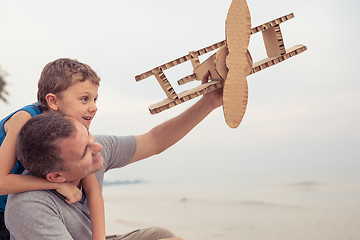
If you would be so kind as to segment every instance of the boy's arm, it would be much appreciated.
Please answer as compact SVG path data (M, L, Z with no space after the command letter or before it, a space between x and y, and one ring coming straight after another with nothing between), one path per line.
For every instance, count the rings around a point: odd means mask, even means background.
M173 145L185 136L189 132L216 108L222 105L222 89L218 89L203 96L200 100L187 110L178 116L167 121L151 130L147 133L142 135L136 136L137 144L137 149L135 154L130 163L132 163L151 156L160 153ZM203 77L202 82L203 83L207 82L210 75L208 71Z
M16 162L16 143L18 134L23 126L31 117L31 115L25 111L20 111L16 113L8 120L4 126L6 134L5 138L0 148L0 178L10 173L14 167ZM4 188L0 184L1 189L0 191Z
M104 203L102 194L97 180L95 174L90 174L82 180L82 184L84 188L88 201L89 206L90 216L92 231L92 240L104 240L106 235L105 232L105 222Z
M81 198L81 193L77 187L68 183L53 183L41 178L27 175L11 174L11 172L15 165L16 161L16 147L17 137L22 127L31 117L31 115L25 111L19 111L12 116L7 122L6 129L6 136L0 148L0 195L3 195L28 191L39 190L55 189L67 198L69 203L73 203L79 201Z

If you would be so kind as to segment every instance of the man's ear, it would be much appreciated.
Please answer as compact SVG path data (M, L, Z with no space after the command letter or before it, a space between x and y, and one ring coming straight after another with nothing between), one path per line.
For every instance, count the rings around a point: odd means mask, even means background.
M46 179L51 182L60 183L65 182L66 180L66 178L61 174L57 172L58 173L49 173L46 175Z
M48 93L45 98L50 109L55 110L53 111L58 111L59 109L57 102L58 102L58 99L56 95L52 93Z

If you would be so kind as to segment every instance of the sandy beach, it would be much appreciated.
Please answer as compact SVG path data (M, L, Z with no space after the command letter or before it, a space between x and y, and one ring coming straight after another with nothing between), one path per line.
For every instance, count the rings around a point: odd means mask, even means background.
M216 239L237 240L241 239L264 240L272 239L283 240L287 239L298 240L322 239L331 240L360 239L360 210L358 206L360 201L360 184L350 183L320 183L312 182L273 184L243 184L232 182L209 182L203 183L185 182L183 183L147 183L105 186L103 190L105 202L107 229L108 234L124 233L139 228L154 226L159 226L167 228L183 239L211 240Z

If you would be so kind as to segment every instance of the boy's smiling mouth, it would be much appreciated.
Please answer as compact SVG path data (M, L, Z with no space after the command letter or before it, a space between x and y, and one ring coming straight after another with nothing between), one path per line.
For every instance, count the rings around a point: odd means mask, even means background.
M92 117L82 117L84 120L91 121Z

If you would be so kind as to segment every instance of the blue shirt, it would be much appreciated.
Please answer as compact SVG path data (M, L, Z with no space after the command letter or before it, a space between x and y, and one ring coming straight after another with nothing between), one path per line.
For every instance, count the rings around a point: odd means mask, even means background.
M0 121L0 146L1 146L4 140L6 135L4 127L6 121L13 116L17 112L22 110L27 112L33 117L42 113L41 110L36 107L37 103L33 104L35 105L28 105L14 112L6 117ZM14 168L11 173L14 174L20 174L22 173L24 169L18 161L17 160ZM7 199L7 195L1 195L0 198L0 212L4 212Z

